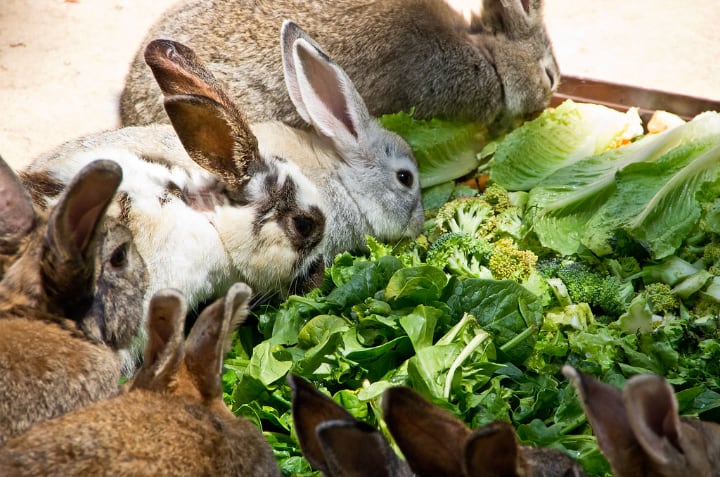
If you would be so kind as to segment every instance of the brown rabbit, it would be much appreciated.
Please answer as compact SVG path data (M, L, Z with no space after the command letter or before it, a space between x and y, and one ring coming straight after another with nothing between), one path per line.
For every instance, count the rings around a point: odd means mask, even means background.
M382 402L384 419L392 435L413 470L418 476L449 477L541 477L570 477L587 475L573 459L557 450L537 448L518 445L513 426L505 422L497 421L472 431L465 424L450 413L431 403L408 387L393 387L385 391Z
M303 454L313 467L329 477L384 477L409 477L414 475L405 462L400 459L380 432L371 426L358 420L329 397L316 390L308 381L293 375L288 375L288 381L292 389L292 410L295 429Z
M0 287L0 442L42 420L57 416L94 401L117 393L120 374L120 357L117 350L127 347L138 331L142 314L142 292L145 288L146 270L127 229L113 221L104 220L104 214L121 180L121 169L112 161L94 161L79 172L49 214L34 208L29 194L6 163L0 164L0 193L4 210L0 211L0 240L5 268Z
M223 357L232 329L246 318L251 290L246 284L235 284L224 298L219 299L203 311L185 341L183 333L187 304L182 294L170 289L159 292L151 299L147 321L149 340L145 349L145 361L125 393L112 399L100 401L56 419L37 425L24 434L9 441L0 451L0 475L27 476L85 476L90 475L131 476L279 476L280 472L269 445L257 428L248 421L235 417L223 402L221 372Z
M213 58L208 68L228 87L231 97L245 106L251 122L282 120L294 126L304 125L283 86L283 68L277 36L284 19L292 20L308 32L347 73L374 116L415 108L416 117L442 116L475 120L502 129L516 119L545 108L559 82L559 72L542 17L543 0L475 0L483 6L481 16L467 20L442 0L388 0L370 3L354 0L277 0L270 2L255 0L185 0L165 14L151 30L145 43L153 38L169 38L192 45L200 57ZM121 101L123 125L142 125L165 120L156 87L139 51L129 73Z
M602 382L569 366L563 366L563 373L574 385L582 402L589 422L597 438L599 447L607 457L615 477L649 477L720 476L720 425L694 419L682 418L678 415L678 404L671 385L660 376L652 375L637 375L629 378L622 390Z

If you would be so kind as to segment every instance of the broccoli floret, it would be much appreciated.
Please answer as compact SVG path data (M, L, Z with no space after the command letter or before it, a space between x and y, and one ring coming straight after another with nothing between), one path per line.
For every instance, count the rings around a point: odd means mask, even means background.
M494 278L499 280L504 279L512 279L518 281L522 281L528 278L535 268L538 258L536 254L532 251L519 249L511 239L507 238L501 238L494 243L488 266L491 271Z
M645 295L649 306L652 312L656 314L677 313L680 306L680 302L677 296L672 291L671 287L665 283L657 282L655 283L647 284L643 292Z
M570 297L574 303L587 302L591 307L613 316L618 316L624 312L635 293L631 282L622 280L615 276L598 272L583 263L567 260L562 262L556 271L556 276L561 279L566 286Z
M463 277L474 278L492 278L491 272L486 268L493 246L484 239L465 233L451 232L442 235L430 245L427 254L427 264L428 264Z
M507 190L495 183L494 183L487 186L481 196L484 200L488 202L497 212L501 212L511 206L510 197Z
M495 215L492 206L486 201L478 197L471 197L469 198L460 198L448 202L439 209L435 219L435 228L437 233L440 234L451 232L460 232L488 239L491 238L495 228Z
M709 272L716 276L720 276L720 243L711 242L704 247L702 260L706 267Z

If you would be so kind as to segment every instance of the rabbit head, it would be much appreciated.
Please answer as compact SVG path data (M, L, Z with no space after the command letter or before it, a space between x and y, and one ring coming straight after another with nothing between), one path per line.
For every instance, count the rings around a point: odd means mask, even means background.
M538 449L519 445L513 428L509 423L497 421L472 431L461 421L447 411L431 403L409 387L400 386L387 389L384 393L382 402L384 419L392 435L414 472L419 476L451 477L534 476L585 476L584 470L568 456L556 450L548 449Z
M13 182L13 201L23 202L10 217L2 219L5 224L19 221L19 210L23 211L26 223L31 223L32 230L23 234L16 234L14 241L21 245L0 282L0 296L4 297L0 310L1 315L17 315L20 310L33 310L75 320L86 336L93 340L118 348L126 347L135 335L141 323L142 311L142 295L147 281L147 271L143 260L138 253L128 229L111 219L105 219L105 213L122 178L122 169L112 161L99 160L89 164L75 176L47 217L44 212L36 212L30 200L31 196L17 177ZM10 188L4 188L5 193L10 193Z
M212 194L213 200L208 206L202 199L210 195L207 190L186 191L186 201L194 207L207 207L214 210L212 220L232 264L232 269L254 288L264 291L287 293L295 288L306 290L319 283L323 276L322 259L319 255L325 229L324 207L316 187L296 166L283 158L261 154L256 137L251 130L244 114L227 96L221 86L187 46L168 40L154 40L146 47L145 58L163 92L165 109L184 148L195 163L221 179L222 194Z
M292 410L294 426L303 454L313 467L329 477L354 476L360 477L365 476L409 477L413 475L405 463L399 458L379 431L366 423L359 421L329 397L316 390L308 381L293 375L288 375L288 381L292 389Z
M122 177L120 168L112 161L96 161L85 167L70 183L51 212L34 209L29 193L9 169L0 166L4 202L17 204L12 213L3 216L2 224L29 224L30 229L7 240L11 234L3 233L4 245L16 241L15 254L9 257L8 266L0 283L0 443L9 436L22 432L34 423L63 414L82 405L116 394L120 372L120 358L116 350L128 345L137 333L142 315L142 300L146 277L145 264L135 249L130 233L122 226L103 217Z
M184 340L184 326L187 304L183 296L174 289L162 290L151 298L147 321L148 341L145 351L145 361L125 393L93 404L37 426L7 442L0 450L0 474L21 476L40 475L76 476L89 475L119 475L153 476L162 475L276 476L280 473L269 445L253 423L235 417L222 400L221 368L230 333L246 318L251 290L247 285L239 283L230 287L227 295L206 307Z
M542 17L543 0L483 0L482 13L479 17L473 14L469 31L469 37L478 50L483 53L494 68L501 85L504 104L492 127L499 132L514 126L517 119L522 119L547 107L551 97L559 85L560 73Z
M365 235L372 235L381 240L392 243L404 237L415 237L422 229L424 220L417 164L407 143L397 135L381 127L378 121L370 115L364 102L347 75L320 47L313 39L296 24L285 20L281 30L281 47L286 86L293 103L301 117L314 128L318 136L310 136L297 130L281 136L276 133L280 125L274 123L255 125L253 130L259 133L261 150L289 158L318 183L328 205L328 223L325 247L326 260L330 263L339 252L365 249ZM305 140L304 147L297 148L298 135Z
M686 475L715 475L720 464L720 425L693 419L681 418L678 414L678 404L671 385L658 375L638 375L630 377L621 390L566 365L562 371L575 387L600 448L608 460L615 476L619 477L632 476L640 477L645 476L678 477Z

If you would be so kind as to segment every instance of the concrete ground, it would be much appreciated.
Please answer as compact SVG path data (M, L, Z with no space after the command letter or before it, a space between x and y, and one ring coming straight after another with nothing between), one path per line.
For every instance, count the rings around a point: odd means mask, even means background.
M0 154L15 167L21 167L38 154L78 135L118 127L117 102L128 65L148 28L174 0L0 0ZM715 0L695 0L691 3L666 0L545 0L545 16L558 60L563 73L720 100L720 11Z

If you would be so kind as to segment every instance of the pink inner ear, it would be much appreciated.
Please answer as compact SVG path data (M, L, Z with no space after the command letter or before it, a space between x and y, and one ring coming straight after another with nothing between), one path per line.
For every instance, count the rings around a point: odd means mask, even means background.
M297 47L298 57L310 85L317 99L330 116L323 119L329 123L340 122L351 135L357 138L358 134L349 112L349 106L346 100L346 95L342 88L342 82L330 63L321 61L302 44L298 42Z
M524 10L526 14L529 14L530 12L530 1L532 0L521 0L521 3Z

